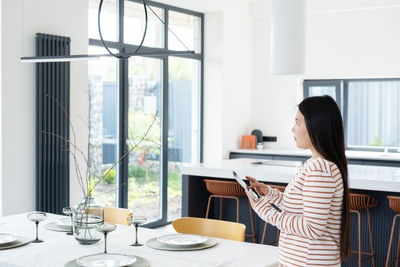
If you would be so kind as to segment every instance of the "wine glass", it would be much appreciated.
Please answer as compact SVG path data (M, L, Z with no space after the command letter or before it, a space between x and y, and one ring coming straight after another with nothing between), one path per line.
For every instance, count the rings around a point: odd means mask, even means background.
M71 207L64 207L63 209L63 213L68 216L70 216L71 220L71 226L70 231L65 234L69 235L73 235L73 218L72 216L73 212Z
M31 212L27 214L27 218L31 221L35 222L36 226L36 239L32 240L31 243L40 243L45 241L38 239L38 227L39 223L47 218L47 217L46 213L42 212Z
M135 243L131 244L131 246L141 246L144 244L139 243L138 240L138 229L139 225L144 224L142 223L146 222L147 218L143 216L135 216L131 215L127 217L127 220L130 224L135 226L135 234L136 232L135 239Z
M116 225L115 224L103 223L103 224L96 226L96 230L103 233L104 237L105 244L104 247L104 253L107 253L107 234L110 232L114 231L116 229Z

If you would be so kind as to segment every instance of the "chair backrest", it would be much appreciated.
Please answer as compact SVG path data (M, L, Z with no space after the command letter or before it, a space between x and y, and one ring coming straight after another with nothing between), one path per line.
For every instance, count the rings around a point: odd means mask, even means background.
M184 218L180 218L173 221L172 225L178 233L203 235L206 236L232 240L239 241L245 241L245 233L246 225L239 223L226 221L211 219L188 217Z
M109 223L125 225L129 225L128 220L127 222L127 217L131 215L131 211L128 209L119 208L111 207L104 207L104 221Z
M220 180L204 179L206 186L207 191L211 193L216 195L229 196L238 196L245 195L245 192L242 186L236 181L224 181Z

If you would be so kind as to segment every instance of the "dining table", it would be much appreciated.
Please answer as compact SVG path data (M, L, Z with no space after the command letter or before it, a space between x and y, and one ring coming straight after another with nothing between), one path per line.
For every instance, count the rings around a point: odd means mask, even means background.
M226 267L231 266L271 267L278 266L278 252L277 247L253 243L214 238L218 243L214 246L206 249L187 251L171 251L154 249L145 244L147 240L172 233L164 228L154 229L140 227L138 233L138 240L146 245L136 247L130 246L135 240L135 230L133 226L117 225L116 230L108 234L107 243L107 249L109 253L120 253L128 255L138 256L147 260L150 266L170 267L175 266L197 266L201 267L214 266ZM65 216L47 213L47 218L39 224L39 238L45 242L39 243L31 243L15 248L0 250L0 267L52 266L64 266L69 262L80 257L103 252L104 248L104 238L92 245L80 245L73 235L68 235L64 232L54 231L47 229L46 224L68 217ZM31 239L35 239L35 224L27 219L27 213L0 217L0 233L10 234Z

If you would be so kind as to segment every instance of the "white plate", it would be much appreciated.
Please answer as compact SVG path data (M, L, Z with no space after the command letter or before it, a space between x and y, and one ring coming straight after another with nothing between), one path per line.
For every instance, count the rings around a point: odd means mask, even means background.
M64 219L56 220L54 223L61 228L70 229L72 227L71 223L71 219L69 218L62 218Z
M157 241L166 245L174 247L181 247L192 246L204 243L208 240L208 238L203 236L188 234L171 234L167 235L161 236L157 238Z
M17 240L17 237L12 235L0 233L0 245L4 245L15 241Z
M92 267L118 267L130 265L137 261L136 257L123 254L113 253L102 254L104 253L100 254L96 254L85 256L82 257L77 259L76 262L79 266Z

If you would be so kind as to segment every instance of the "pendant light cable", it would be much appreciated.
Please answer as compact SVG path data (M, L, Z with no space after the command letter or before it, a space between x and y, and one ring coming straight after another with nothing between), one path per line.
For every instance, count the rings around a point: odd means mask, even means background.
M155 12L150 6L146 4L147 6L158 19L166 26L167 26L168 31L172 33L175 37L186 49L186 50L190 51L190 50L180 39L165 23Z

